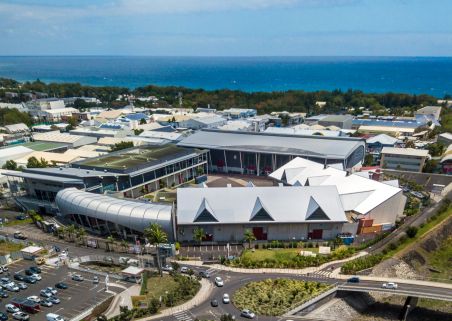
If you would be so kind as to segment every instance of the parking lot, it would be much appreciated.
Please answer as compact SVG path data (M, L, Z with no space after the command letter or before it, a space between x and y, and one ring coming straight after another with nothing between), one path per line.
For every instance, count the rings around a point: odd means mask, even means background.
M58 268L46 265L40 265L42 279L34 284L29 284L27 289L16 292L8 292L9 298L2 298L0 302L0 311L5 311L5 305L9 303L13 297L24 298L34 295L40 296L40 291L47 287L55 287L55 283L62 282L68 284L68 289L58 289L57 297L61 300L61 303L48 307L41 306L41 312L30 315L30 320L37 321L46 321L46 313L55 313L62 316L65 320L69 320L83 312L100 303L107 298L114 295L105 291L105 285L104 278L99 277L100 283L94 284L93 280L94 274L72 270L64 266ZM17 284L19 281L13 279L14 273L19 272L23 275L25 270L31 266L35 266L35 262L22 260L8 265L9 271L0 274L0 277L8 277ZM120 286L109 285L109 290L118 293L124 290L129 284L115 281ZM84 278L84 282L73 281L71 278L74 273L81 274ZM12 320L12 314L8 317ZM110 282L114 281L110 279Z

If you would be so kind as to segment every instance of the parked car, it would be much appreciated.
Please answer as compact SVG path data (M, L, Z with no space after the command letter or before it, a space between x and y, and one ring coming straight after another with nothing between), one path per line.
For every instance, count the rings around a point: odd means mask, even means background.
M215 285L219 287L223 287L224 286L224 282L221 277L215 277Z
M210 276L209 272L205 271L201 271L199 272L199 276L200 276L204 278L209 278Z
M14 319L21 321L25 321L29 320L29 315L27 313L19 311L20 312L17 312L12 315Z
M19 273L15 273L14 275L14 279L19 281L23 281L25 280L25 276Z
M53 306L53 304L49 299L45 299L41 301L40 304L42 306L49 307Z
M26 215L22 215L24 214L20 215L17 215L16 218L18 220L25 220L26 219Z
M15 313L20 311L21 310L12 304L6 304L5 307L7 312L11 313Z
M223 299L222 299L224 304L229 304L230 302L230 298L228 294L226 293L224 294L223 295Z
M189 269L188 267L184 266L182 268L181 266L180 272L183 273L188 273Z
M36 266L32 266L28 269L31 271L35 274L40 274L42 272L41 268L40 268Z
M8 266L4 265L2 265L1 267L0 265L0 270L4 272L7 272L9 270Z
M40 303L41 300L38 296L34 295L35 296L31 296L27 297L27 301L28 300L32 301L36 303Z
M36 279L32 278L34 277L29 276L25 276L24 281L27 283L31 284L35 284L37 282Z
M214 300L211 300L211 306L214 307L218 307L219 304L217 300L216 299L212 299Z
M64 318L59 315L52 313L48 313L46 316L46 320L49 321L65 321Z
M13 236L15 239L26 240L27 238L22 232L18 231L16 231L13 235Z
M37 281L43 280L42 279L42 277L38 274L33 274L31 275L29 276Z
M397 289L398 287L397 283L391 282L386 282L388 283L383 283L382 287L388 289Z
M61 302L60 299L55 296L53 296L48 299L54 304L59 304Z
M0 321L7 321L8 319L8 315L6 313L2 312L0 312Z
M7 298L9 296L8 293L3 290L0 290L0 297L3 298Z
M246 318L253 319L255 318L255 314L251 311L247 309L245 309L241 311L241 316Z
M94 276L93 278L93 282L94 284L98 284L99 283L99 279L98 276Z
M48 292L44 289L40 291L40 295L45 298L49 298L53 295L52 294L51 292Z
M79 274L75 274L72 276L72 280L81 282L82 281L84 280L83 276L82 276Z
M46 287L44 290L52 294L52 295L56 295L58 292L55 288L51 287Z
M68 285L67 284L63 282L60 282L55 284L55 288L60 289L68 289Z
M7 284L11 282L11 281L8 277L4 277L0 279L0 283L3 284Z
M359 283L360 281L359 277L352 277L348 279L347 282L352 283Z
M24 290L28 288L28 287L24 282L20 282L16 285L18 286L20 290Z
M12 292L19 292L20 289L19 288L14 282L11 282L5 285L5 289Z

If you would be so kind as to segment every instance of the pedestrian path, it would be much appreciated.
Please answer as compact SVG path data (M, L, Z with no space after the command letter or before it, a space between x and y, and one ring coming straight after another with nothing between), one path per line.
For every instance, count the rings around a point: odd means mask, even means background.
M188 311L179 311L173 314L173 316L179 321L193 321L191 315L189 315Z

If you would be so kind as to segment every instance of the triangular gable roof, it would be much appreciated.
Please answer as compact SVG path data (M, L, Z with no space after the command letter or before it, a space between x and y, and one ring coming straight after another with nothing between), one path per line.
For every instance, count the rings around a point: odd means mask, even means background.
M215 216L213 211L205 198L204 197L193 221L194 222L218 222L218 220Z
M304 167L298 167L294 168L287 168L285 169L281 178L282 181L284 181L288 182L294 178L296 176L302 171L306 168Z
M251 214L250 221L274 221L273 217L269 214L269 212L263 205L259 197L257 197L254 207Z
M330 219L323 210L314 198L311 195L309 202L306 215L306 220L330 220Z

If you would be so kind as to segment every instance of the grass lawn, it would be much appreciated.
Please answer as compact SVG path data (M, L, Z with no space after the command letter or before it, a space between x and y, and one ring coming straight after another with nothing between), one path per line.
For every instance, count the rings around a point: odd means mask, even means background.
M5 226L9 226L24 225L33 223L33 220L31 218L27 218L23 220L11 220L13 219L8 220L8 222L3 225Z
M3 241L0 241L0 255L4 255L21 250L24 246L21 244Z
M323 283L299 280L287 279L267 279L262 281L250 282L235 292L233 296L233 304L239 309L249 309L260 315L275 316L279 316L323 292L328 289L329 285Z
M244 251L242 255L242 259L247 259L253 261L264 261L269 259L273 259L279 261L293 260L294 258L298 256L301 250L307 251L311 251L317 253L319 249L315 248L299 249L295 248L291 248L287 249L278 248L276 249L257 249L253 251Z

